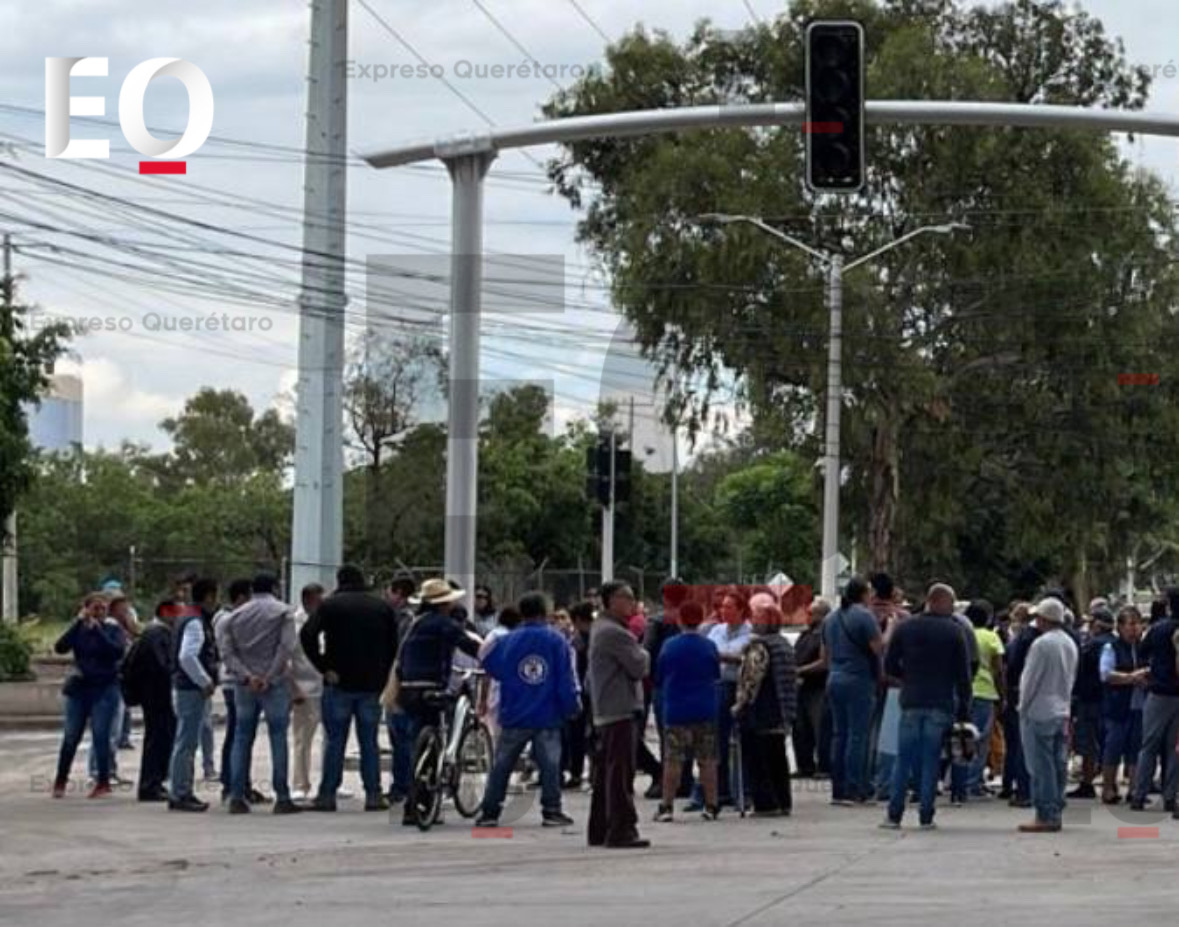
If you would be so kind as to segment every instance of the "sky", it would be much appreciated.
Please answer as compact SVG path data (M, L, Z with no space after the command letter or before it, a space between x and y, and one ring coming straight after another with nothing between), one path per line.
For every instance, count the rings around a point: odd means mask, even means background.
M38 304L43 317L94 318L89 334L76 340L71 362L85 380L85 445L113 447L126 440L166 446L159 424L201 386L239 389L258 407L289 407L295 380L306 73L310 10L306 4L276 0L207 0L198 7L184 0L0 0L0 204L0 227L13 233L25 298ZM683 38L701 17L735 30L782 9L767 0L465 0L354 0L350 7L349 149L355 154L403 142L481 128L531 123L550 94L600 59L606 38L616 38L639 22ZM625 329L609 308L604 279L574 239L577 213L548 190L541 167L553 151L505 152L494 164L486 193L485 244L497 275L533 261L556 271L533 289L529 302L549 308L528 318L529 334L514 332L509 312L489 316L483 342L483 377L491 381L542 381L554 392L553 428L591 412L599 396L635 396L638 448L655 447L663 464L670 446L656 426L649 368L632 359ZM109 137L112 157L104 163L44 159L44 58L93 54L111 59L108 78L74 78L73 95L105 95L107 120L117 117L120 83L133 66L149 58L173 55L196 63L210 79L216 106L212 141L190 158L186 177L140 178L135 154L115 126L73 121L72 138ZM450 210L449 182L441 165L375 171L353 157L348 172L349 337L365 331L366 264L375 260L426 275L446 267ZM1179 6L1171 0L1091 0L1083 5L1125 41L1129 60L1158 70L1150 109L1179 113L1179 76L1167 77L1179 31ZM148 126L174 127L188 104L179 81L153 81L145 105ZM1129 158L1177 183L1176 141L1152 139L1126 146ZM414 330L440 337L444 290L424 284L413 289ZM108 249L95 256L94 242L113 237L151 257L160 271L146 276ZM555 70L556 76L491 77L490 67L519 65L526 55ZM450 85L419 73L374 79L378 68L424 63L442 71ZM186 226L156 222L146 208L187 216ZM112 198L96 201L54 181L76 185ZM50 181L2 169L4 164L46 176ZM12 216L38 220L40 229Z

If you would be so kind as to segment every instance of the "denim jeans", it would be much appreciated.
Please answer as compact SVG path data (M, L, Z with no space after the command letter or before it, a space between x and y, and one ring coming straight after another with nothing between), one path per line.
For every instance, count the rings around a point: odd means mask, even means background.
M539 767L542 811L546 814L561 812L561 728L532 729L504 728L500 733L495 758L487 783L481 807L481 816L494 820L499 819L510 778L519 757L530 741L533 745L532 756Z
M831 675L828 684L828 699L831 707L833 727L831 769L833 800L861 801L869 797L868 768L869 730L872 722L877 686L875 680L849 677L842 675Z
M200 750L202 758L205 778L212 778L216 772L214 732L212 721L212 701L207 699L200 735Z
M233 746L237 719L235 695L235 687L228 685L222 688L222 693L226 710L226 720L221 753L221 760L220 779L223 797L228 796L231 790ZM247 758L245 792L250 793L252 789L249 758Z
M1031 780L1031 795L1038 822L1060 825L1064 806L1064 795L1067 782L1067 718L1058 718L1046 721L1034 721L1024 717L1021 723L1023 748Z
M1006 751L1003 780L1004 790L1010 790L1017 799L1025 800L1030 798L1030 779L1023 753L1021 728L1018 710L1016 706L1008 704L1003 713L1004 732Z
M111 777L118 777L118 762L117 753L119 745L126 733L125 728L128 722L128 712L119 689L116 684L116 703L112 713L109 736L109 773ZM88 771L91 779L98 781L98 771L97 758L92 731L91 741L87 758Z
M975 698L972 703L972 723L980 732L976 756L967 769L966 789L967 795L978 795L982 793L984 772L990 752L991 735L998 707L996 701Z
M194 765L208 701L202 692L192 689L174 689L173 699L177 725L170 765L170 799L177 801L193 796Z
M94 744L96 768L94 776L96 783L106 785L110 782L112 753L110 733L120 698L118 685L114 683L102 686L81 686L76 694L64 697L64 729L56 776L57 784L66 786L77 750L89 721Z
M236 685L234 697L236 712L236 723L232 756L231 787L230 794L233 799L245 799L247 774L255 740L260 714L265 713L270 745L273 790L278 801L290 800L288 732L290 720L291 698L286 685L280 682L257 694L244 685Z
M333 802L343 779L346 746L353 719L355 720L361 757L361 774L366 796L371 800L380 794L380 762L378 736L381 714L379 693L348 692L333 686L325 686L321 703L321 717L326 735L319 800Z
M1179 794L1179 762L1176 762L1175 749L1179 734L1179 696L1166 696L1150 693L1147 697L1143 712L1142 746L1136 769L1136 780L1133 787L1132 799L1139 802L1146 802L1157 765L1161 761L1163 770L1163 797L1165 802L1173 802Z
M934 709L909 709L902 712L899 732L898 757L895 765L888 814L890 820L899 824L903 817L909 782L917 778L920 800L920 823L931 824L934 817L939 765L945 734L954 721L949 711Z
M412 776L413 751L418 729L414 716L407 712L388 712L386 721L392 748L392 785L389 794L398 800L408 795Z

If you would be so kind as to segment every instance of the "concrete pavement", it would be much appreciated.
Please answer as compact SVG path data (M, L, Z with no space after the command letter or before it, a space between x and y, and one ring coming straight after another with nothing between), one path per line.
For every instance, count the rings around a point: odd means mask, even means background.
M655 805L641 801L642 830L656 845L649 851L592 851L584 845L588 794L571 795L566 809L579 823L567 832L541 829L538 810L530 808L509 839L474 839L470 826L450 813L445 825L426 835L400 826L399 815L364 814L359 800L344 802L336 815L230 817L217 807L204 815L180 815L136 803L128 793L97 804L76 796L55 802L47 797L57 740L51 734L0 734L0 923L33 927L86 924L232 924L236 927L372 924L558 924L630 927L806 923L952 926L1053 922L1072 927L1171 918L1176 905L1175 868L1179 823L1122 811L1119 818L1088 803L1076 803L1060 836L1018 836L1013 829L1027 815L995 802L939 812L940 831L919 834L912 819L900 834L877 830L882 810L829 808L823 784L797 783L795 817L771 820L726 818L712 825L691 817L667 826L648 822ZM1119 839L1118 828L1159 826L1157 839ZM257 781L264 781L265 747L259 737ZM138 755L122 753L123 769L135 769Z

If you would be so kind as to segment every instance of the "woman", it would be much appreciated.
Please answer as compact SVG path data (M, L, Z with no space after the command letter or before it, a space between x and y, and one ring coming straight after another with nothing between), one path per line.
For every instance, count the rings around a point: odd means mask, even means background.
M793 724L796 711L796 664L794 650L781 631L785 623L782 613L776 605L764 605L754 610L752 640L744 652L739 672L736 698L732 711L733 717L739 721L742 750L749 775L754 816L789 816L792 810L790 771L786 747L786 734Z
M62 654L73 653L74 669L63 685L65 710L63 738L52 795L58 799L65 795L74 758L88 721L91 727L96 763L95 784L88 797L101 798L111 794L111 729L119 703L118 668L125 649L125 634L116 622L106 622L108 605L103 593L91 593L84 602L81 615L54 645L55 653Z
M113 784L117 785L123 782L118 773L118 750L123 748L130 749L131 745L129 740L131 723L130 708L124 703L121 690L118 693L118 702L113 715L110 731L110 777ZM123 632L124 652L125 656L133 640L139 633L138 623L132 620L128 600L121 594L114 594L104 591L107 602L106 625L116 626ZM87 765L90 779L97 781L97 759L92 736L87 758Z

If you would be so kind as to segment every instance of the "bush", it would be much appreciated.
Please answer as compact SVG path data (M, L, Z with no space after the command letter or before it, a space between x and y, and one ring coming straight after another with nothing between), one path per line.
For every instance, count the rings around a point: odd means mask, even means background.
M0 681L24 679L30 677L30 661L32 654L32 647L16 626L9 624L0 624Z

